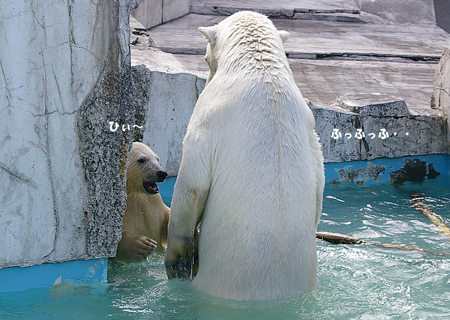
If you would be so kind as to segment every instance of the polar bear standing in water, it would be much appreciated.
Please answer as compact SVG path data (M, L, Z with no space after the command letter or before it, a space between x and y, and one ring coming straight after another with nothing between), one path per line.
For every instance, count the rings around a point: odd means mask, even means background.
M191 264L194 228L201 222L198 273L192 283L197 289L214 296L242 300L268 300L304 292L317 284L317 258L315 232L321 215L324 180L323 159L318 138L314 130L314 118L295 82L282 46L289 33L277 30L268 18L258 13L243 11L230 16L215 26L198 29L208 40L206 59L210 67L210 75L206 86L199 98L191 117L183 143L183 155L172 202L166 258L166 266L169 278L186 276L185 266Z
M165 205L159 192L156 182L163 182L167 176L166 171L160 166L158 156L145 144L138 142L133 142L130 152L130 164L127 170L127 207L123 219L122 238L118 245L117 252L117 259L127 262L139 262L144 261L153 251L162 252L164 249L162 244L167 241L167 229L170 213L170 209Z

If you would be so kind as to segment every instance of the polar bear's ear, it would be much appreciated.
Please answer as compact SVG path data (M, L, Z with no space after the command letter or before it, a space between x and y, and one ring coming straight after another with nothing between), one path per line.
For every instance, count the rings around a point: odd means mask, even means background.
M214 48L216 35L216 30L215 26L210 26L212 27L200 27L199 26L198 31L203 34L210 44L212 48L213 46Z
M288 40L289 36L289 32L282 30L283 31L279 31L279 34L282 41L282 43L284 43Z

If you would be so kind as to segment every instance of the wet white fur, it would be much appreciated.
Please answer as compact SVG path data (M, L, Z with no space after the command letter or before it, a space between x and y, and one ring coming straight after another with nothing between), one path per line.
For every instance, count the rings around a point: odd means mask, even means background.
M199 248L199 271L192 284L203 292L220 297L244 300L257 300L274 299L307 291L317 283L317 263L315 231L321 215L324 180L323 159L318 138L314 130L314 119L295 82L284 52L283 43L287 38L287 32L278 32L269 19L259 14L245 11L234 14L213 27L199 28L208 40L207 59L211 68L209 80L195 107L183 143L183 157L175 189L170 220L167 256L169 260L184 250L182 239L190 237L197 223L201 221Z

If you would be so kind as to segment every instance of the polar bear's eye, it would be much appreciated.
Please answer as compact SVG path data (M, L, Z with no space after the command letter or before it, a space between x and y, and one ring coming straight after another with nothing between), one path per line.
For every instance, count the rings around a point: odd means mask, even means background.
M137 161L138 163L142 164L146 162L147 160L147 158L141 157L143 158L139 158Z

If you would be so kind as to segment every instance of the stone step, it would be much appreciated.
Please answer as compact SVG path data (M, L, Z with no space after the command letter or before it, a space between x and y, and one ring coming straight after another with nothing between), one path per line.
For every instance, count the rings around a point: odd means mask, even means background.
M223 1L197 0L192 3L190 9L190 13L209 15L214 15L227 16L239 11L246 10L250 10L264 14L273 18L277 18L309 20L317 20L341 22L365 22L364 18L360 15L360 11L353 0L327 1L289 1L283 0L275 2L270 0L256 1L241 1L237 0L227 1Z
M276 1L268 0L252 0L248 1L240 0L195 0L190 7L190 13L208 14L215 15L229 15L241 10L250 10L263 13L274 18L280 18L337 21L354 22L372 22L386 24L437 24L448 32L450 24L450 20L447 16L449 5L447 0L357 0L280 0Z
M447 33L435 25L393 25L303 20L281 19L272 19L277 29L290 32L290 38L285 44L285 49L289 58L372 60L381 61L430 62L437 63L443 51L449 40ZM190 14L183 17L148 30L149 35L156 46L166 52L177 54L195 54L204 55L206 48L205 38L196 30L200 26L211 26L223 20L224 16L210 15Z
M316 49L324 48L327 42L321 37L327 35L333 48L338 39L331 38L331 32L324 28L331 23L304 21L295 21L295 26L299 22L303 25L315 26L320 32L321 39L313 40L313 32L305 27L306 33L301 41L305 46L309 43L311 48L302 52L288 52L290 65L297 84L306 98L320 105L328 105L341 96L359 93L380 93L405 100L412 114L427 114L440 113L430 109L431 96L433 91L433 80L437 64L418 62L412 59L420 60L418 54L408 56L407 44L400 44L401 40L397 40L397 54L385 54L384 59L380 58L380 53L371 53L383 44L369 46L359 53L359 59L347 53L347 57L340 56L335 52L326 57L324 53L318 54ZM203 25L212 25L224 18L210 15L202 16L193 14L159 27L151 29L145 33L152 36L156 46L160 46L167 51L175 53L171 66L179 65L178 70L183 69L202 78L206 78L208 74L208 67L203 58L206 42L202 35L196 31L197 27ZM432 32L426 33L422 25L422 33L417 36L415 47L410 49L425 55L425 50L418 44L428 43L427 49L434 51L433 59L438 59L443 48L444 39L449 38L439 33L440 29L436 28L429 28ZM144 63L149 64L149 57L156 55L134 50L133 56ZM299 38L294 35L300 31L292 32L292 28L283 28L291 31L291 36L286 43L286 48L292 41L294 46L299 42ZM387 34L384 38L378 35L385 43L395 43L395 36ZM411 30L412 26L398 26L397 36L400 30ZM366 30L365 37L377 38L377 34L371 34ZM147 44L141 43L131 47L143 49ZM336 23L341 30L350 24ZM178 40L173 42L169 36L173 32ZM359 34L355 33L353 37L362 41L363 37ZM291 59L295 55L303 55L303 59ZM141 31L138 26L132 24L132 30ZM342 38L340 42L342 47L345 42ZM351 33L349 29L347 33L349 38ZM341 31L336 37L342 37ZM411 38L409 44L414 44ZM359 48L365 48L360 43ZM179 49L188 47L185 51ZM424 41L419 36L425 37ZM362 51L366 56L361 56ZM384 26L390 28L395 26Z
M306 98L317 104L328 105L341 96L362 93L380 93L404 100L412 114L440 114L430 108L436 64L422 62L438 60L448 37L441 29L429 26L419 26L416 38L403 36L415 29L415 26L382 26L378 25L300 21L277 19L275 23L279 29L287 29L291 35L285 45L288 50L289 61L297 84ZM208 74L208 67L203 58L206 42L202 35L196 31L196 27L212 25L220 21L224 17L192 14L167 24L146 31L157 46L173 54L177 62L187 72L192 73L202 78L206 78ZM353 48L345 53L330 50L326 53L326 47L336 48L345 46L346 40L348 48ZM361 33L352 33L351 26L356 27ZM135 57L149 55L144 53L134 53ZM320 34L320 38L314 37L314 31ZM391 32L383 31L383 27L388 28ZM389 44L396 48L388 50ZM302 35L300 30L306 30ZM365 26L361 30L358 26ZM427 55L427 51L434 53ZM176 39L171 38L172 33ZM300 57L305 59L295 59Z
M409 108L412 115L423 114L433 114L440 116L440 111L430 109L431 98L433 91L433 79L435 74L436 64L414 63L368 61L288 59L296 82L304 97L319 105L328 105L340 97L360 93L380 93L404 100ZM207 65L202 56L194 55L174 54L176 58L186 69L200 77L206 78L209 70Z
M280 0L276 1L270 0L252 0L248 1L236 0L196 0L191 3L191 13L212 14L216 14L227 8L234 11L232 13L241 10L263 10L268 13L284 12L307 13L358 13L360 12L359 8L354 0ZM294 15L287 15L291 17Z
M447 125L442 110L430 108L436 64L432 63L438 59L449 38L441 29L429 25L413 26L383 25L356 23L345 23L288 19L273 19L277 28L288 30L291 35L285 45L290 57L289 61L295 80L303 95L308 100L316 120L316 130L320 136L325 162L336 162L439 153L448 152L446 133ZM152 110L148 118L144 139L161 157L161 162L172 174L176 174L181 160L181 141L196 99L204 87L209 69L203 57L207 41L196 31L198 27L214 25L224 18L223 16L191 14L166 24L146 31L138 27L135 32L132 24L132 41L131 52L133 65L144 64L148 67L138 67L143 71L150 86L145 96L151 97L147 109ZM151 44L176 54L164 52L154 47L149 47L149 34L152 38ZM164 135L159 134L164 129Z

